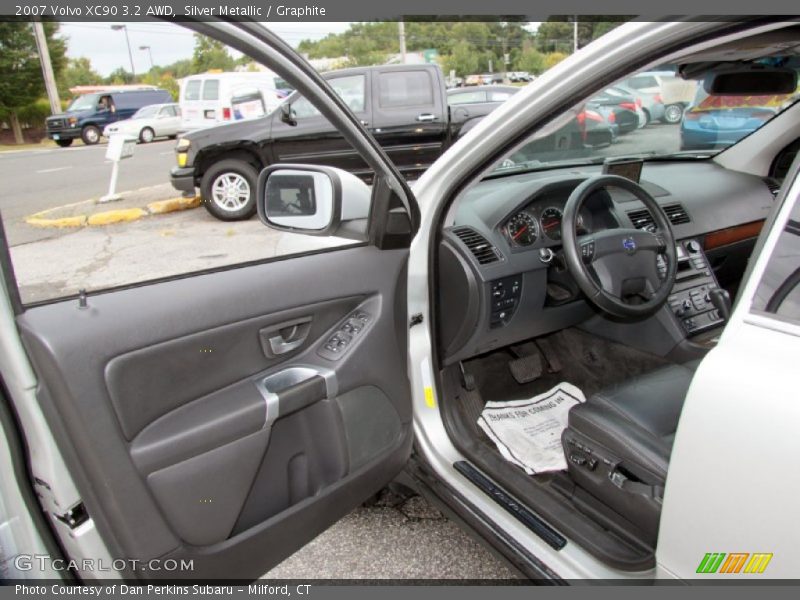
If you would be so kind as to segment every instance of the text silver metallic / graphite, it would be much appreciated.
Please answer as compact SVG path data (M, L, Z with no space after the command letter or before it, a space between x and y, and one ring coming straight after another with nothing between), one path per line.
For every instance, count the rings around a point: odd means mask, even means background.
M326 8L316 5L289 6L280 4L278 5L220 5L216 7L204 7L193 5L184 5L183 16L208 17L222 16L243 17L260 17L264 18L277 17L288 17L301 19L308 17L326 17Z

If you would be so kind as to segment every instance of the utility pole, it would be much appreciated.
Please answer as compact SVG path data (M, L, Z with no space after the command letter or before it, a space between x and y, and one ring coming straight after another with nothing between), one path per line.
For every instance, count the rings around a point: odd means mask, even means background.
M574 16L573 39L573 53L578 51L578 15Z
M406 64L406 42L404 21L400 20L398 23L399 39L399 44L402 64Z
M48 97L52 114L58 114L62 112L59 96L50 57L43 25L41 21L35 20L33 24L34 35L40 59L46 90Z

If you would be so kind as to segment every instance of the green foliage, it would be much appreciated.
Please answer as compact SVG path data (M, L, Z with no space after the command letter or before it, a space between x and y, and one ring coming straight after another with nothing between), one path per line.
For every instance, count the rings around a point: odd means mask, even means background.
M69 89L77 86L94 85L101 83L103 79L92 67L90 59L85 57L81 57L73 59L69 59L66 66L57 80L60 97L70 97Z
M443 66L446 73L454 70L457 76L464 77L476 72L479 68L479 58L474 52L471 46L465 41L461 41L454 46L451 53L444 58Z
M553 52L545 55L544 58L544 66L546 70L554 66L569 56L565 53L557 52Z
M547 22L540 23L537 33L537 46L540 51L549 52L560 52L571 53L574 45L574 25L569 16L564 15L550 17ZM633 18L632 16L587 16L578 16L578 48L582 47L625 22Z
M22 22L0 22L0 111L7 115L33 103L45 93L45 89L41 66L31 23ZM54 37L58 30L58 23L47 22L44 27L53 70L58 78L66 62L65 56L66 48L65 41Z
M42 127L45 120L51 113L49 101L46 97L38 99L31 103L21 108L17 111L17 115L23 127L27 127L38 128Z
M195 44L192 62L192 68L194 73L202 73L212 69L218 69L224 71L230 71L234 69L236 63L228 52L227 48L223 43L203 35L195 34Z
M533 47L527 47L520 52L514 63L514 70L527 72L531 74L538 75L542 73L546 68L546 55L542 53Z
M411 21L405 23L406 50L415 53L432 48L437 49L445 70L454 69L461 76L488 70L490 60L495 71L503 70L504 53L509 54L510 68L525 45L533 41L533 34L524 28L525 22L479 22L475 21L453 22L426 21L422 22ZM397 22L378 22L374 23L353 23L345 33L331 34L318 41L301 41L297 50L311 58L344 58L347 65L367 65L384 63L388 57L399 53L399 28Z
M155 70L151 70L141 78L141 83L148 85L153 85L165 90L169 91L174 101L177 101L179 96L179 85L176 78L169 72L159 72Z
M134 84L134 79L133 74L122 67L119 67L111 72L104 80L104 84L115 85Z

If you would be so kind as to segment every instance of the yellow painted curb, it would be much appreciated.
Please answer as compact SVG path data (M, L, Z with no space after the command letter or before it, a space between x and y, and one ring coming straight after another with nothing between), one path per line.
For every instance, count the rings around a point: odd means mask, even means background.
M147 211L140 208L135 208L131 209L125 209L106 211L91 215L86 219L87 225L91 226L106 225L122 222L127 222L137 220L148 214Z
M201 203L200 197L188 198L178 197L166 200L150 202L145 208L120 209L105 211L91 215L80 215L58 218L47 218L46 215L56 210L74 206L88 201L81 202L45 210L25 218L27 224L37 227L65 228L91 226L101 226L123 222L135 221L146 216L165 214L199 207Z
M197 197L187 198L181 197L165 200L152 202L146 205L147 211L151 214L162 214L199 207L201 203L201 199L198 195Z
M85 215L55 219L40 218L35 215L27 218L25 222L32 226L41 227L67 228L72 227L82 227L86 225L87 219Z

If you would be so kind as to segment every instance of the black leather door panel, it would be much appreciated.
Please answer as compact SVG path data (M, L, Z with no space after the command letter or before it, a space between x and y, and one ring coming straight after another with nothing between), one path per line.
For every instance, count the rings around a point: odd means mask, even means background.
M369 246L357 246L89 296L86 310L72 300L30 308L17 319L24 342L41 382L39 398L88 511L116 558L187 558L196 561L192 573L141 573L141 577L256 578L391 479L404 464L411 449L411 411L405 349L405 250L381 251ZM314 382L281 392L291 411L270 420L263 395L253 383L269 374L303 367L318 371L335 382L333 395L317 398L318 386ZM304 344L288 354L267 358L259 332L306 316L312 319ZM354 310L368 311L371 321L358 338L334 359L325 357L322 347Z
M270 359L265 356L258 333L261 329L299 317L313 317L306 344L311 343L359 303L358 296L313 304L229 324L134 350L110 360L106 369L106 379L111 399L126 438L131 439L147 425L171 410L299 354L307 345L302 346L292 353Z

